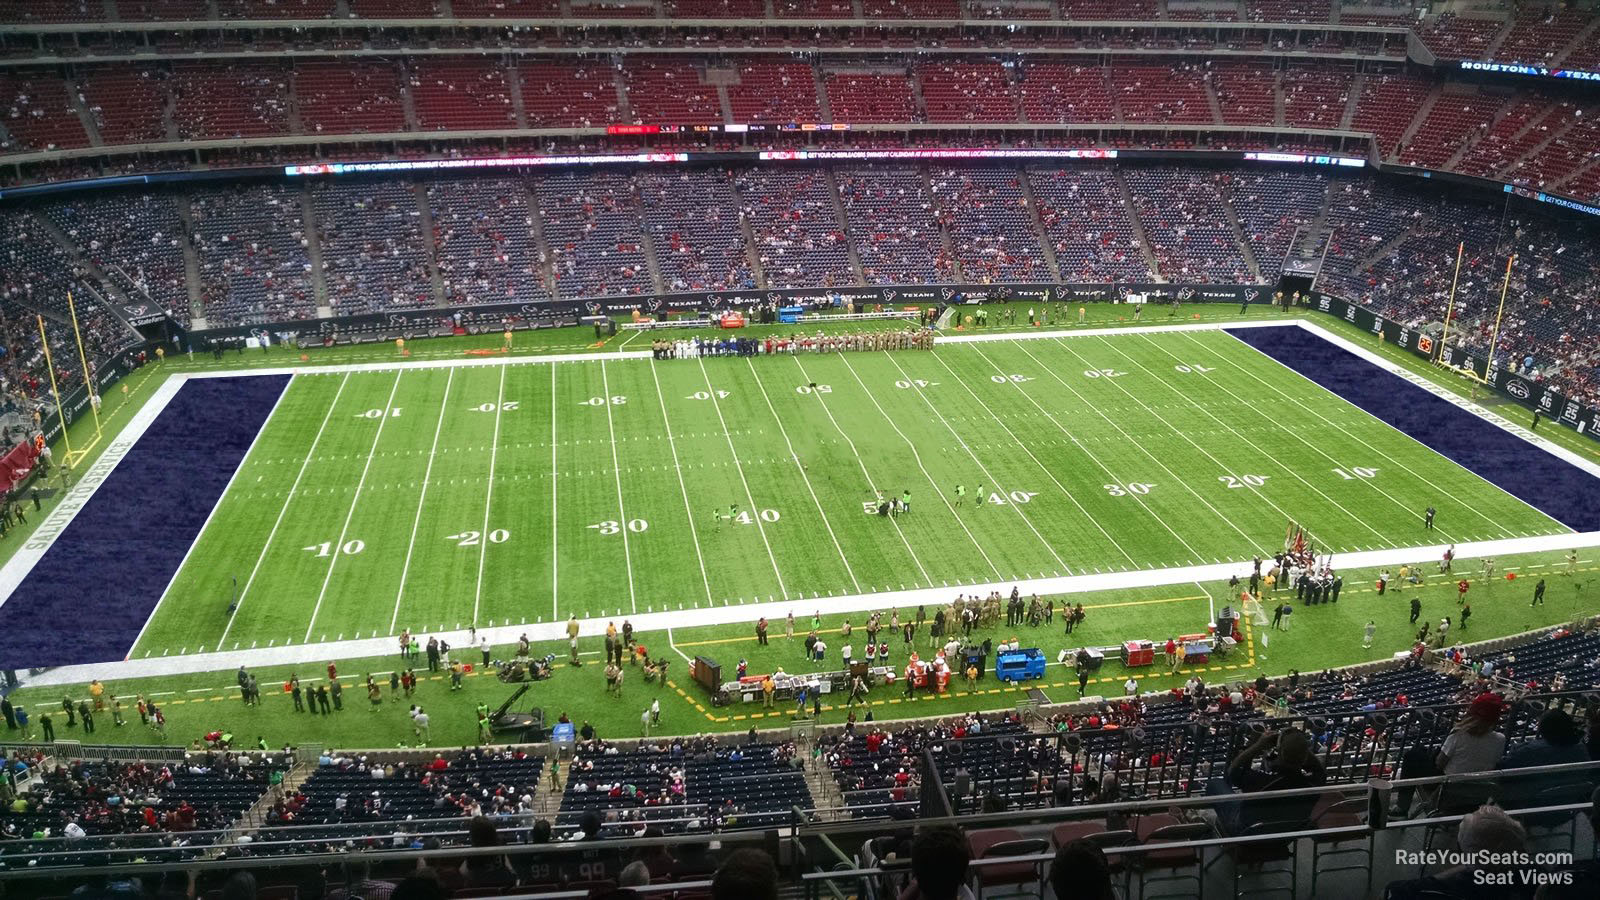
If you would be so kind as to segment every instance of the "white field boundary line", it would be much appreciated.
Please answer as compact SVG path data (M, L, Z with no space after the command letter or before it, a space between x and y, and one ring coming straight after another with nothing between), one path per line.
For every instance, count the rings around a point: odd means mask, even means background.
M1178 331L1221 331L1236 328L1301 327L1397 375L1600 478L1600 467L1412 372L1303 319L1169 325L988 335L964 335L938 339L959 343ZM324 657L345 658L384 654L392 650L390 637L354 641L324 643L286 647L70 667L41 674L39 683L75 683L95 677L135 677L236 667L240 654L259 654L249 658L257 665L315 661ZM1238 562L1212 565L1075 576L1018 582L1026 590L1067 593L1175 584L1235 574ZM1458 559L1580 548L1600 547L1600 532L1584 532L1458 544ZM1390 566L1440 557L1444 545L1433 547L1363 551L1339 555L1339 568ZM781 602L723 608L719 619L711 608L677 611L671 615L690 617L679 625L711 625L750 620L767 612L787 611L788 607ZM811 600L832 612L878 609L890 603L917 603L917 599L900 599L922 591L907 591ZM173 375L172 379L296 373L296 368ZM574 354L564 358L535 359L531 362L592 361L601 358L643 358L648 351L632 354ZM307 374L394 369L402 365L387 364L318 368ZM504 365L510 361L454 360L442 363L415 363L411 366ZM503 638L494 630L487 630L493 642L513 642L522 628L505 628ZM604 628L599 620L580 620L587 633L598 633ZM945 600L950 588L922 589ZM99 673L131 666L126 675ZM146 406L155 404L165 384ZM564 630L549 639L565 639ZM544 626L530 626L530 631L541 631Z
M234 484L278 410L293 381L292 377L286 381L267 416L262 422L243 455L239 459L234 470L193 539L147 618L125 653L125 658L132 654L169 595L180 574L184 571L190 558ZM230 615L229 626L233 619Z
M398 360L386 362L251 368L185 373L186 378L209 378L282 374L337 374L416 369L545 364L652 359L652 350L557 354L542 356L430 360ZM1301 319L1228 322L1205 322L1176 324L989 334L937 335L934 346L944 343L1044 340L1058 338L1111 336L1122 334L1155 333L1182 331L1217 331L1240 328L1286 327ZM697 358L667 361L693 363Z
M789 612L835 614L948 603L957 593L1009 592L1014 585L1023 593L1062 595L1225 581L1232 575L1249 576L1251 562L1244 560L1226 563L985 583L727 606L718 605L642 614L632 617L638 632L754 622L760 616L780 622ZM240 664L252 667L321 663L332 660L393 655L393 636L355 640L323 642L60 667L26 679L25 683L33 686L87 683L91 680L137 678L236 669ZM1600 547L1600 531L1474 542L1456 545L1457 560ZM1336 554L1335 567L1343 569L1371 569L1440 559L1446 544ZM565 620L479 629L475 635L497 645L514 644L524 632L534 642L566 642ZM585 636L603 635L608 618L580 619L580 633ZM470 647L470 633L466 629L436 633L456 646ZM1194 611L1196 627L1204 623L1198 610Z
M0 569L0 607L8 599L148 429L170 403L190 376L175 373L160 385L89 468L81 473L76 483L62 500Z
M1365 361L1395 375L1531 444L1595 477L1600 479L1600 464L1584 458L1576 453L1534 433L1422 376L1359 345L1324 329L1314 323L1301 319L1296 321L1300 327L1337 346L1354 354Z

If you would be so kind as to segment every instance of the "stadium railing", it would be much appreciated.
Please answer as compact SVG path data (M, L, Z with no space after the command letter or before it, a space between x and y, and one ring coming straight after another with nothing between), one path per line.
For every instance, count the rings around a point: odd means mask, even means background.
M1589 792L1600 777L1600 761L1561 765L1273 791L1019 810L952 816L934 804L919 820L905 820L888 829L882 822L803 823L794 827L716 834L722 851L754 846L772 853L807 897L850 895L876 899L906 871L903 865L876 863L873 842L929 826L950 825L972 831L1003 827L1032 840L1049 840L1052 851L973 861L973 877L992 866L1029 866L1041 888L1058 843L1086 835L1100 844L1122 879L1131 879L1151 853L1176 850L1194 854L1194 878L1223 878L1220 862L1233 859L1231 877L1239 877L1249 852L1268 844L1311 855L1313 878L1354 871L1370 883L1378 872L1397 878L1427 872L1427 860L1408 861L1385 851L1438 848L1442 836L1482 803L1494 802L1529 829L1531 850L1554 835L1565 839L1557 848L1581 860L1593 857L1575 853L1585 830L1579 813L1593 810ZM504 855L520 868L554 872L562 859L625 861L642 848L682 846L682 836L536 844L507 842L498 846L326 852L286 856L235 855L182 861L182 867L222 874L245 868L270 881L273 873L348 862L356 852L376 863L459 862L473 857ZM1224 834L1203 827L1182 832L1206 835L1178 842L1151 830L1140 843L1134 836L1144 817L1207 827L1219 818L1228 821L1227 807L1264 801L1330 805L1336 800L1342 808L1359 810L1332 825L1306 819L1268 822L1243 834ZM123 864L91 851L79 867L0 867L0 881L154 874L171 868L174 863L149 860ZM1466 802L1429 801L1417 818L1399 819L1388 814L1395 792L1404 789L1423 796L1443 796L1462 788ZM1331 844L1364 854L1361 864L1319 867ZM584 890L529 890L503 895L531 900L560 900L585 896ZM645 895L703 888L703 882L679 882L645 891ZM1565 801L1549 802L1549 786L1561 784ZM379 845L393 836L375 831L370 840ZM858 856L839 849L862 846ZM613 875L620 866L598 868Z
M129 760L151 762L182 761L188 753L185 747L173 745L117 745L83 744L77 741L56 741L52 742L0 742L0 755L10 756L17 752L28 753L43 753L58 760Z

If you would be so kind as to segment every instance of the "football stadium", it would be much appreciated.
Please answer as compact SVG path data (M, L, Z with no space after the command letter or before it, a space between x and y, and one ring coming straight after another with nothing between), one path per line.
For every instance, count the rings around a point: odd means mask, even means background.
M1593 898L1600 854L1600 3L1549 0L3 0L0 20L0 897L253 900L657 898L667 900L1242 897Z

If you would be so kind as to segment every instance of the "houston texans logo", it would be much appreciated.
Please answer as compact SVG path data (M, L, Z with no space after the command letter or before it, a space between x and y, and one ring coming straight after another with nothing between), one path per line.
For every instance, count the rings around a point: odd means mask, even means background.
M897 291L891 290L886 290L883 294L885 302L893 302L898 295Z
M783 298L777 292L770 292L767 297L768 302L775 303L781 302Z
M1186 301L1192 298L1194 294L1193 290L1188 288L1183 288L1178 291L1177 296L1180 300Z
M124 311L130 316L135 317L145 315L150 308L146 305L129 305L124 307Z
M1246 301L1254 301L1259 295L1259 291L1255 289L1246 289L1245 294Z
M952 298L954 294L953 288L945 288L941 290L941 295L943 299L948 300Z
M588 301L585 306L586 309L592 316L600 313L602 309L601 303L594 301Z
M396 314L391 314L388 318L388 323L390 326L403 327L409 324L407 319L404 316Z
M657 311L661 309L663 305L663 301L657 297L652 297L647 302L647 308L653 311Z

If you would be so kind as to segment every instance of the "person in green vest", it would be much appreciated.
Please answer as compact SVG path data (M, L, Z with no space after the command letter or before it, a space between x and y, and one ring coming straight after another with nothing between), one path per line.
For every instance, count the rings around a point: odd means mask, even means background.
M479 739L481 744L485 744L489 743L491 731L490 730L489 709L486 703L480 702L476 706L479 732Z

